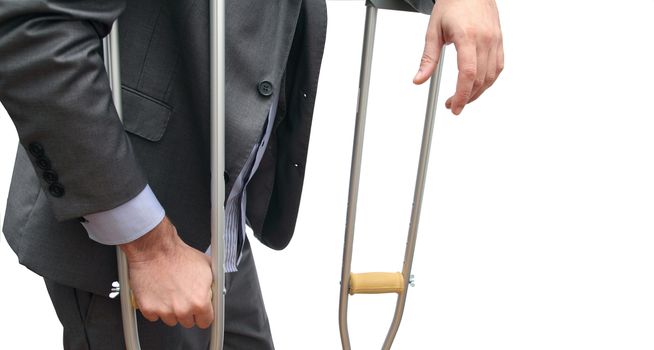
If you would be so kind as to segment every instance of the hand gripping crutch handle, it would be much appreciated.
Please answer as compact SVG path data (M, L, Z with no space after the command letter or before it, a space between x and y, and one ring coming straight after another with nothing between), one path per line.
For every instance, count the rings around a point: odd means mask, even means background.
M211 256L213 280L212 289L212 305L214 313L214 321L211 327L211 350L221 350L223 346L224 324L224 261L225 257L224 248L224 209L225 187L224 179L225 131L225 0L210 0L210 90L211 178ZM136 317L137 304L129 284L127 260L121 249L117 247L117 255L119 280L112 291L114 296L119 292L128 297L121 297L121 308L125 341L127 350L140 350ZM118 23L115 22L111 32L104 41L104 59L110 82L114 104L119 116L122 121L122 108L118 32Z

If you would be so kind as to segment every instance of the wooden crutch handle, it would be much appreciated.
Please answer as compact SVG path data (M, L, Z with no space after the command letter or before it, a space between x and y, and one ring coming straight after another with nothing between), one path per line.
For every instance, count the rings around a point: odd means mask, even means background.
M367 273L351 273L350 278L349 295L360 294L372 294L395 293L401 293L405 288L404 279L401 272L371 272Z

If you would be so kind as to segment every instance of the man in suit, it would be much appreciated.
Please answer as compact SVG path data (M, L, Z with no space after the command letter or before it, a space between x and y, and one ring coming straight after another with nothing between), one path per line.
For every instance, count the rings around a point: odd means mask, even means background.
M209 119L208 2L199 0L168 1L156 0L126 1L0 0L0 98L16 126L20 138L3 231L21 263L43 277L64 330L65 349L116 349L124 347L118 301L107 298L111 282L117 279L114 244L127 254L131 284L140 307L139 328L143 349L205 349L209 340L206 329L213 320L209 294L211 278L209 261L203 253L209 245ZM227 273L225 349L273 349L273 344L244 227L247 223L261 242L274 249L284 249L293 234L303 180L311 122L327 21L325 0L249 1L227 1L226 181ZM431 0L403 0L418 11L431 15L423 56L414 83L421 84L433 73L441 45L454 42L458 53L459 78L455 95L445 103L456 115L494 82L503 66L502 40L494 0L440 0L434 7ZM124 124L117 117L103 65L101 41L120 15Z

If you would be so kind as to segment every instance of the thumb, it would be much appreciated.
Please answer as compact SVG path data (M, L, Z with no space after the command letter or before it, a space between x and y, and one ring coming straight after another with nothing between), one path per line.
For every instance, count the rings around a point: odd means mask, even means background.
M442 41L442 36L440 26L440 21L436 20L432 14L427 31L424 48L418 71L413 80L413 83L419 85L427 81L434 71L438 63L443 44Z

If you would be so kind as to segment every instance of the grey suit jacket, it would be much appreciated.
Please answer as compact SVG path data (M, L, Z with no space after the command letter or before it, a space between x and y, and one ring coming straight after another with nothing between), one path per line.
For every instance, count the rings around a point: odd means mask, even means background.
M209 244L210 193L209 146L209 109L208 0L107 0L99 1L31 0L0 0L0 98L16 126L20 138L3 231L21 263L39 274L68 285L106 295L111 281L116 280L115 248L91 241L78 221L83 215L115 208L137 195L148 182L187 243L203 251ZM259 140L274 94L280 99L271 139L257 172L249 185L247 215L256 236L266 245L282 250L292 238L300 199L318 77L325 38L327 20L324 0L227 0L227 78L226 182L228 194L253 145ZM112 102L107 77L103 68L101 40L120 15L120 26L124 125L119 121ZM415 8L425 13L431 10L430 0L405 0Z

